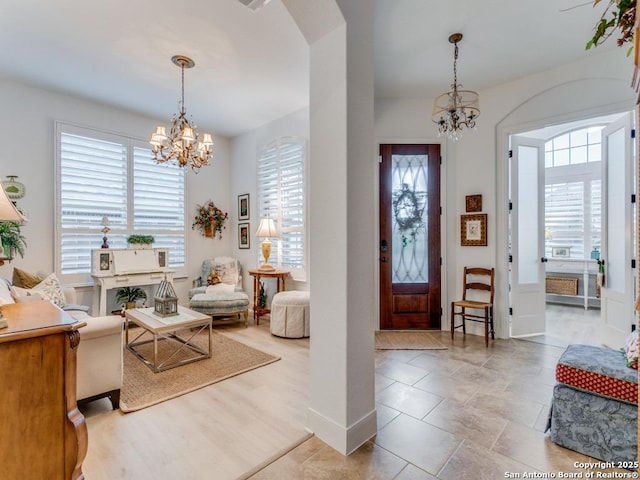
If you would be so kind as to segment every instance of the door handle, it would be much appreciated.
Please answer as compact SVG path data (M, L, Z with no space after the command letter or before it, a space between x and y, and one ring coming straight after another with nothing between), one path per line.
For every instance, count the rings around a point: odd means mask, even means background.
M547 263L548 262L548 258L544 257L541 257L540 261L543 263Z
M387 258L386 256L382 256L381 258L380 256L380 261L383 262L387 262Z

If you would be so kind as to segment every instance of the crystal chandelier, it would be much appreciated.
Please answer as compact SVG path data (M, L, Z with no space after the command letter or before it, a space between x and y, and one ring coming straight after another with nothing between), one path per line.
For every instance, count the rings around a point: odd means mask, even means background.
M479 94L473 91L459 89L463 86L458 84L457 76L458 43L464 36L460 33L454 33L449 38L449 42L454 44L454 82L451 84L452 90L445 93L439 96L435 99L433 108L432 119L438 126L439 135L445 135L455 141L460 137L464 129L472 129L476 127L476 119L480 116L479 103Z
M181 167L189 166L197 173L201 167L207 166L212 155L213 140L210 133L204 133L200 142L195 125L187 119L184 98L184 68L192 68L195 64L192 59L181 55L174 55L171 60L174 64L181 68L182 78L182 93L179 113L173 115L168 137L164 126L158 126L156 131L152 133L150 141L155 161L159 163L174 161Z

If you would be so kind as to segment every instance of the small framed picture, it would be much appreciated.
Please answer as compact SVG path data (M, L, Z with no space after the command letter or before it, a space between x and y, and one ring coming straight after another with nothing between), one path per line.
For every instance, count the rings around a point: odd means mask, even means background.
M238 195L238 220L240 221L249 220L250 218L249 193L246 194Z
M487 214L472 214L468 215L461 215L461 246L487 246Z
M108 253L102 253L100 254L99 267L100 271L106 271L110 270L110 254Z
M552 257L559 258L570 258L570 248L572 247L552 247Z
M469 195L465 197L466 201L466 212L482 212L482 197L481 193L476 195Z
M238 226L238 240L240 249L250 249L250 223L239 223Z

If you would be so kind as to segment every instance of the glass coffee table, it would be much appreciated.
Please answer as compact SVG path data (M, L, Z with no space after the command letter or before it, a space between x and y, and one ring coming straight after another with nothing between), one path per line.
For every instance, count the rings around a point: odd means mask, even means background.
M164 317L154 314L154 307L147 308L129 309L125 311L125 337L126 347L152 370L156 373L186 364L211 357L212 318L184 307L178 306L178 315ZM195 338L201 333L208 330L208 348L202 348L194 343ZM130 341L129 321L140 327L142 331ZM171 343L171 347L162 349L162 355L159 351L159 342Z

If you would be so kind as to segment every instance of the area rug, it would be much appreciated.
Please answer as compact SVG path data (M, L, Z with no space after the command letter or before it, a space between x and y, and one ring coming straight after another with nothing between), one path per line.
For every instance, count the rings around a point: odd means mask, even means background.
M212 357L180 366L158 373L152 372L145 364L126 348L124 350L124 377L121 391L120 410L126 413L136 411L188 393L206 386L272 363L281 358L253 348L214 331L212 335ZM159 341L159 354L162 359L167 349L176 344L171 341ZM203 333L196 337L194 344L206 349L207 335ZM151 344L138 347L139 351L147 348L151 349ZM129 334L135 334L136 329Z
M434 336L427 332L421 331L390 331L386 330L375 332L375 348L379 350L443 350L448 348L438 341Z

